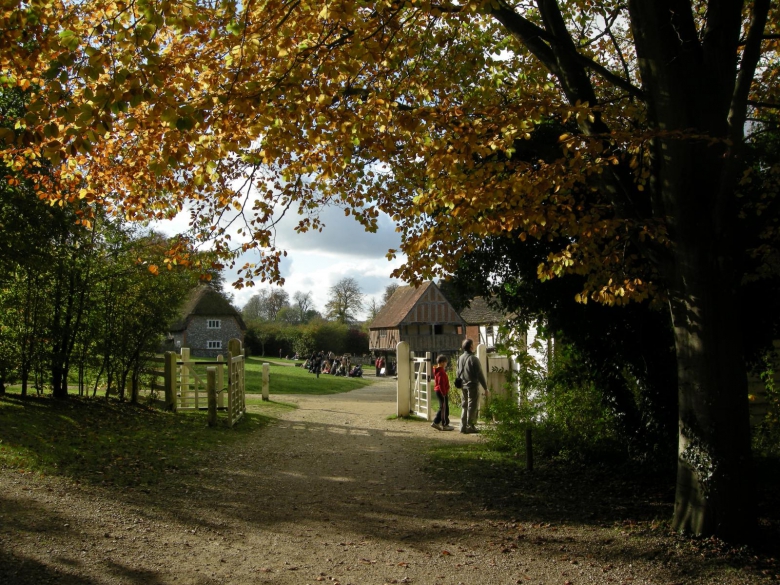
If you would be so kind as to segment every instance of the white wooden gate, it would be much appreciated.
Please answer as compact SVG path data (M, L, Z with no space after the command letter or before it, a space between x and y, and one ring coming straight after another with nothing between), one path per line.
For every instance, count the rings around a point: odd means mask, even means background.
M430 404L430 398L432 391L432 382L431 353L427 352L424 357L412 357L412 367L413 385L411 399L411 414L422 417L427 420L430 418L431 411Z
M430 421L433 415L430 398L433 393L432 380L431 352L426 353L424 357L415 357L413 353L409 351L409 342L399 342L397 346L397 416L418 416Z

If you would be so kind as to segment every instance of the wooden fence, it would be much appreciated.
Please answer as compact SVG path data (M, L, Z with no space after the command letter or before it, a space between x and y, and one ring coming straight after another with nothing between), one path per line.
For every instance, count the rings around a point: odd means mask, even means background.
M212 420L212 409L214 419L218 410L226 412L228 425L232 427L246 413L245 384L245 357L241 342L233 338L228 344L227 357L218 356L217 361L201 361L191 360L189 348L182 348L181 357L174 352L166 352L164 357L152 359L153 367L147 370L146 374L150 376L148 386L151 392L163 394L165 407L175 412L181 410L209 410L209 425L215 424L216 420Z

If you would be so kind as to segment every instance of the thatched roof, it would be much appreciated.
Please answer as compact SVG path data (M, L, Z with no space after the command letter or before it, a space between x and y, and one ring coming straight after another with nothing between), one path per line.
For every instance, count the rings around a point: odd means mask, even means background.
M200 285L192 291L181 309L179 319L170 327L170 331L182 331L186 328L188 318L193 315L213 317L234 317L243 331L247 328L239 312L233 307L225 296L218 291L211 287L206 285Z

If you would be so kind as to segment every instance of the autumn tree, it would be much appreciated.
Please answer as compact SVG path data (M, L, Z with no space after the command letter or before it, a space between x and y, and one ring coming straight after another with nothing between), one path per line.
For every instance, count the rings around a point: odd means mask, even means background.
M345 277L329 288L329 299L326 305L327 316L343 324L355 322L357 319L357 313L363 310L363 294L357 281L353 278L349 277Z
M577 300L615 305L643 299L666 305L674 325L679 387L679 462L674 527L695 533L743 539L754 526L745 372L737 287L747 274L735 259L746 247L734 225L741 216L759 216L766 247L776 247L774 206L741 196L752 178L742 156L767 110L777 107L777 4L766 0L628 0L553 0L432 3L426 0L380 3L337 0L317 7L283 2L206 4L61 0L45 4L17 2L0 15L2 83L33 93L23 123L0 129L4 160L27 174L40 197L55 205L84 201L131 219L166 218L188 208L193 231L225 259L238 251L258 250L259 260L244 265L237 286L258 279L282 281L275 237L279 214L299 213L298 231L322 228L316 209L337 204L372 231L382 210L397 222L408 261L395 275L413 281L445 272L487 235L517 234L520 239L552 237L562 243L537 270L543 280L574 271L585 279ZM529 148L536 132L561 127L557 140L544 150ZM43 158L57 170L51 183L39 170ZM90 222L87 205L79 221Z

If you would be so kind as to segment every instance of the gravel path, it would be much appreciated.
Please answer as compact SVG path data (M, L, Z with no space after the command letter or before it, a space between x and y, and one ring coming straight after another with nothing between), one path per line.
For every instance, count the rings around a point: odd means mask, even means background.
M434 431L426 423L387 419L395 410L395 380L381 380L371 386L345 394L320 397L278 397L299 406L259 433L254 433L242 448L177 480L176 488L162 486L148 493L79 485L67 479L0 471L0 584L162 584L372 584L401 583L469 585L531 583L556 585L594 583L634 584L757 583L755 576L673 550L673 536L634 535L608 526L533 524L480 507L480 497L448 480L434 479L425 470L424 444L432 441L479 442L479 436Z

